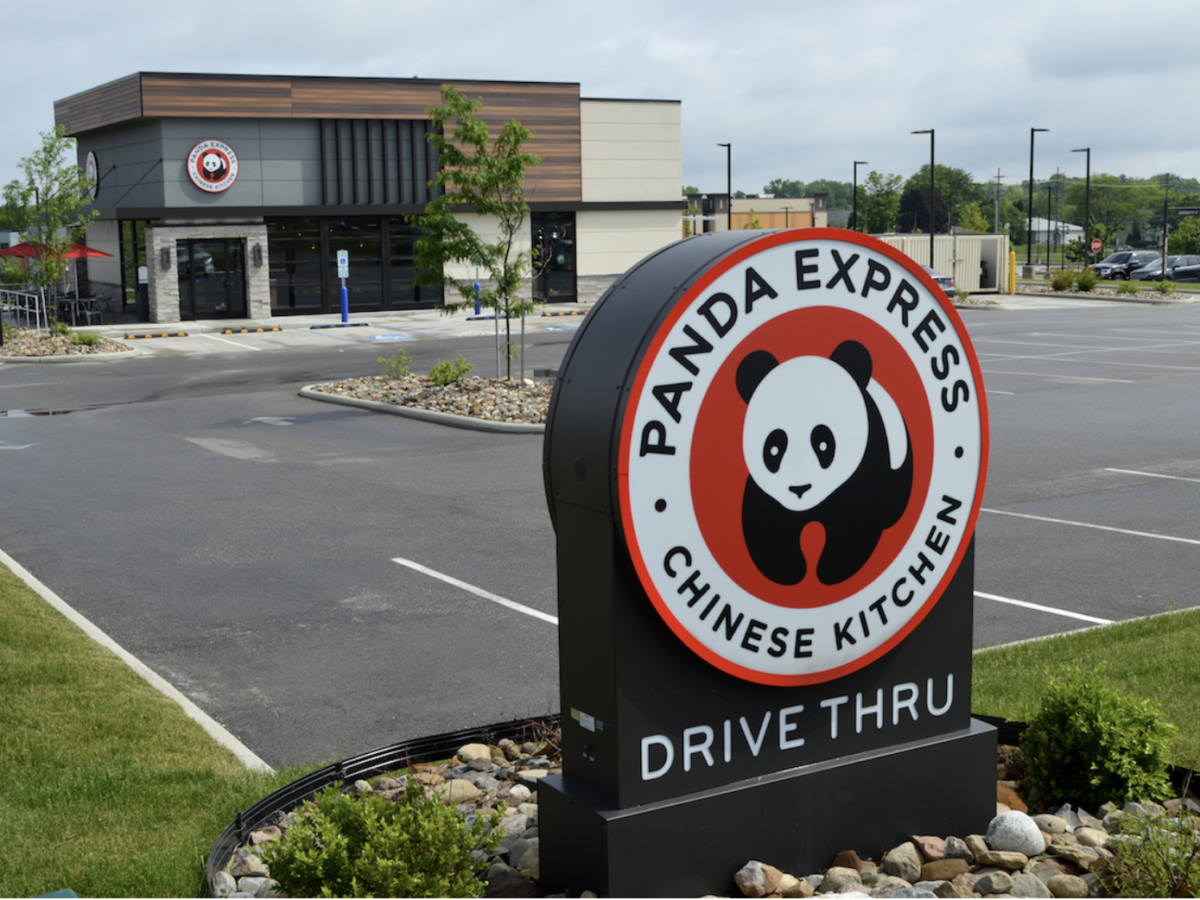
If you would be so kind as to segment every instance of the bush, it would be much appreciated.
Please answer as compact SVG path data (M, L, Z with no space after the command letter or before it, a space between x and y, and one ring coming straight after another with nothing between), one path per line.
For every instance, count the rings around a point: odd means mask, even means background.
M407 352L402 349L391 358L380 357L377 361L377 370L379 375L390 379L397 380L404 378L408 373L412 361Z
M339 782L327 787L314 798L280 840L264 846L261 855L283 895L294 897L477 897L483 893L486 884L474 876L472 850L492 850L501 836L496 827L501 813L477 816L469 827L457 811L436 800L425 800L420 786L413 781L395 801L383 794L355 797L342 793Z
M1121 817L1121 836L1107 845L1114 854L1109 870L1108 890L1111 896L1136 897L1200 897L1200 821L1181 808L1175 816L1154 812L1144 815L1127 814Z
M100 334L85 332L78 332L71 334L71 343L78 346L95 346L99 344L101 340Z
M1093 290L1100 279L1091 267L1086 267L1077 274L1075 278L1075 284L1078 290L1085 293Z
M54 321L49 326L48 332L52 335L60 335L65 336L71 334L71 328L66 322Z
M466 362L464 357L460 354L452 364L449 360L444 360L434 365L430 372L430 378L436 386L443 387L460 380L475 368L473 364Z
M1051 286L1054 291L1069 291L1074 284L1076 278L1075 273L1071 270L1061 269L1051 274Z
M1047 800L1076 802L1092 810L1109 801L1124 803L1132 800L1165 798L1170 792L1165 754L1176 728L1163 720L1159 707L1151 701L1123 694L1109 687L1095 674L1085 674L1076 666L1061 680L1051 681L1042 700L1041 707L1021 739L1030 783Z
M1174 282L1164 280L1159 282L1155 286L1156 290L1164 294L1169 295L1174 294L1176 290L1176 286Z
M970 292L964 289L958 288L955 292L956 297L959 302L964 302L970 299Z
M1132 280L1128 280L1120 283L1117 288L1117 294L1140 294L1142 286L1140 282Z

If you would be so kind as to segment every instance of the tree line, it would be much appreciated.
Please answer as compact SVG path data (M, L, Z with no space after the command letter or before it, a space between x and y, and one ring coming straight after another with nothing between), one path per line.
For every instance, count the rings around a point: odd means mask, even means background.
M932 216L934 232L947 233L951 225L972 233L1007 232L1015 244L1026 244L1030 202L1029 181L1000 186L994 181L979 183L965 169L937 164L935 170L935 194L930 208L928 163L908 177L871 170L857 185L858 230L868 233L928 233ZM1182 219L1172 207L1200 207L1200 180L1165 172L1146 179L1098 172L1091 177L1090 199L1084 178L1057 174L1034 183L1031 216L1083 226L1087 206L1093 233L1108 237L1128 228L1130 242L1141 243L1149 230L1160 235L1165 203L1168 234L1177 233ZM827 193L830 210L851 210L854 205L854 184L821 178L807 183L800 180L777 178L763 186L762 192L780 198L811 197L818 193ZM734 197L747 196L739 190Z

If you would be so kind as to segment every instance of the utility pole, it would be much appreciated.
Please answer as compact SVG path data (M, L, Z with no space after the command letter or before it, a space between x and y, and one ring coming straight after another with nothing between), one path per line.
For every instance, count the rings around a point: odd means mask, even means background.
M1001 186L1000 182L1002 177L1000 167L997 171L996 182L995 205L995 218L994 231L999 234L999 220L1000 198Z

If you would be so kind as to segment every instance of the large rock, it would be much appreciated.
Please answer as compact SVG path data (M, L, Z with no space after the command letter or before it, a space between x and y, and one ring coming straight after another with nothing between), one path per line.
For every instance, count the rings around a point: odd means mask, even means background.
M782 880L783 873L776 868L756 860L751 860L738 871L733 878L744 896L755 898L760 898L776 892Z
M778 888L779 893L785 898L812 898L815 892L814 887L805 879L798 878L792 875L784 873L781 878Z
M1053 897L1060 898L1086 898L1088 894L1088 885L1083 879L1076 876L1064 874L1057 874L1050 879L1047 886Z
M1028 898L1052 898L1053 895L1046 885L1033 875L1024 873L1017 873L1013 875L1013 883L1009 892L1013 897Z
M937 836L919 835L914 835L911 840L918 848L925 861L941 860L945 855L945 839Z
M1057 816L1048 814L1040 814L1032 817L1034 821L1038 826L1041 831L1052 835L1057 834L1061 834L1067 831L1067 824L1065 820Z
M1077 829L1074 836L1077 838L1080 845L1088 847L1102 847L1107 844L1109 837L1108 833L1102 830L1085 826Z
M851 849L839 852L831 864L831 867L842 867L855 869L861 873L863 869L863 863L857 852Z
M251 853L244 848L239 848L234 854L229 873L233 878L238 879L245 877L270 877L269 868L261 858Z
M969 866L966 860L961 858L947 858L930 861L924 864L920 871L920 881L952 881L955 877L968 871Z
M1013 884L1012 876L1005 872L993 871L982 876L973 886L975 892L982 895L1008 893Z
M901 878L911 883L919 880L923 861L918 850L912 842L907 842L888 851L883 856L880 867L888 874Z
M945 839L944 848L944 858L960 858L965 860L970 864L973 860L973 854L964 840L955 836L950 836Z
M847 867L831 867L824 872L824 877L818 889L822 893L841 893L846 886L855 886L851 889L862 887L862 882L858 870Z
M984 837L989 848L993 850L1019 852L1030 858L1039 855L1046 849L1046 843L1036 822L1027 814L1014 810L995 817L989 825Z
M1022 870L1030 860L1026 854L1014 851L990 850L976 856L976 864L982 866L991 866L1011 871Z
M482 759L490 762L492 757L491 749L487 745L481 744L468 744L461 747L457 752L457 756L460 761L465 764L469 763L473 759Z
M475 800L482 793L475 785L468 781L461 779L454 779L439 786L435 789L439 797L448 804L456 804Z
M997 783L997 802L1005 804L1010 810L1024 813L1028 813L1028 807L1016 792L1007 786Z

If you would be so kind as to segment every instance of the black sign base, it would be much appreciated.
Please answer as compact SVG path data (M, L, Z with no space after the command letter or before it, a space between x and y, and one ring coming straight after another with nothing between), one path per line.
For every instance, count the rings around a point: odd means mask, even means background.
M982 833L995 814L996 728L974 719L966 730L823 762L680 797L617 810L606 808L564 784L561 776L548 776L539 786L540 819L556 823L541 835L541 888L575 897L587 889L611 897L738 895L732 877L748 860L757 859L800 877L827 867L839 851L849 849L874 858L916 834L942 836Z

